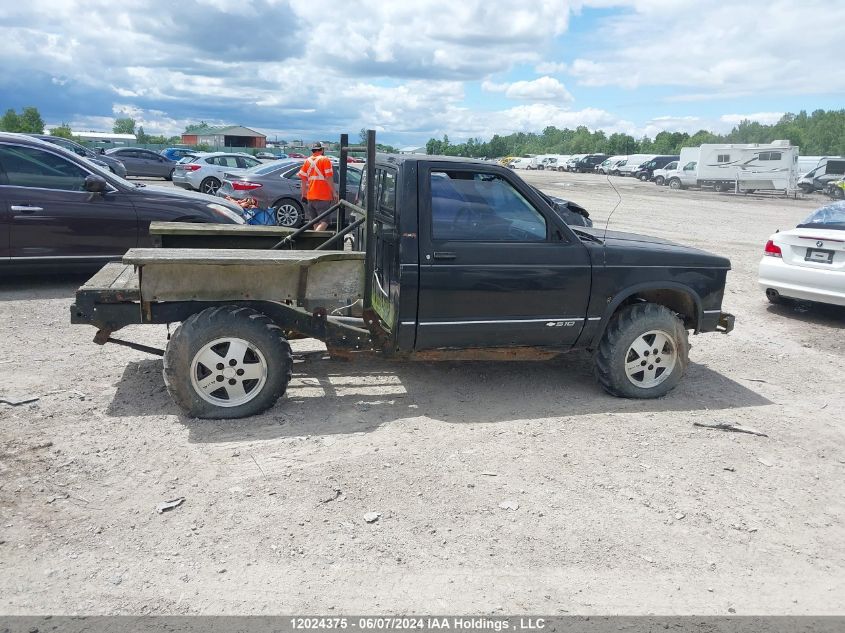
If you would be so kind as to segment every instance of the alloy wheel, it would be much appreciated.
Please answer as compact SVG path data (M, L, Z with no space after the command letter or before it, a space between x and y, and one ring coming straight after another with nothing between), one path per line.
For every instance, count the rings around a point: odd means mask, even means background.
M235 407L247 403L258 395L267 379L268 367L265 357L257 347L244 339L228 337L214 340L202 347L193 358L190 369L192 386L198 395L204 400L216 406L225 407Z
M629 381L636 386L645 389L651 388L660 384L670 376L677 362L677 352L674 340L668 333L660 330L653 330L638 336L629 347L625 359L625 370Z

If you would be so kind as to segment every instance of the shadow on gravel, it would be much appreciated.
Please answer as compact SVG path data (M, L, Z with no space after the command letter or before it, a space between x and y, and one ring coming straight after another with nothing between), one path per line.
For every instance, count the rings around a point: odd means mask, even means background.
M388 422L423 417L460 424L489 423L607 413L718 410L768 405L770 401L742 385L701 364L692 363L681 385L666 397L658 400L624 400L607 395L593 379L591 358L585 353L573 353L550 362L472 362L448 363L398 362L369 358L348 362L327 360L321 352L295 355L293 379L284 398L266 413L242 420L201 420L180 416L178 421L190 430L190 441L204 443L258 440L313 435L342 434L371 431ZM180 413L166 392L161 374L161 359L129 363L107 412L111 416L154 416Z
M777 316L800 320L819 325L832 327L845 330L845 306L817 303L806 301L786 300L781 304L771 304L767 307L769 313Z
M0 301L14 301L38 299L47 299L70 298L74 297L76 289L90 278L92 273L88 272L69 273L28 275L3 273L0 277Z

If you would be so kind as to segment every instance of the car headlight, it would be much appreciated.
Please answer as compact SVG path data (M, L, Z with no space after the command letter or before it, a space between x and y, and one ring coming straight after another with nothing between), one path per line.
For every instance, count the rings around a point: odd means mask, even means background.
M216 203L210 203L206 206L216 214L226 218L236 223L244 224L245 222L242 215L224 205Z

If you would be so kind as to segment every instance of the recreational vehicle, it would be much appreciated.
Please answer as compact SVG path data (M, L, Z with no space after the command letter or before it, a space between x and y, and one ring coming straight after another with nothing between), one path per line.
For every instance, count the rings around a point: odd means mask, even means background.
M784 140L778 140L768 144L704 144L700 146L698 158L694 167L690 166L691 161L684 163L683 158L679 162L680 168L678 174L673 174L667 179L669 186L676 189L688 186L712 187L717 191L727 191L733 189L748 192L759 190L772 190L791 191L795 188L796 173L795 166L799 148Z

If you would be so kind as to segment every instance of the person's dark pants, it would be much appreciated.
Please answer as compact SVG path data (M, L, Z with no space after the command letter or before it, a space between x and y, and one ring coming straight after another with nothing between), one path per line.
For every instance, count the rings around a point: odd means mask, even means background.
M306 221L311 221L329 209L334 203L330 200L309 200L305 210L305 215ZM336 216L336 211L322 220L327 223L333 220Z

